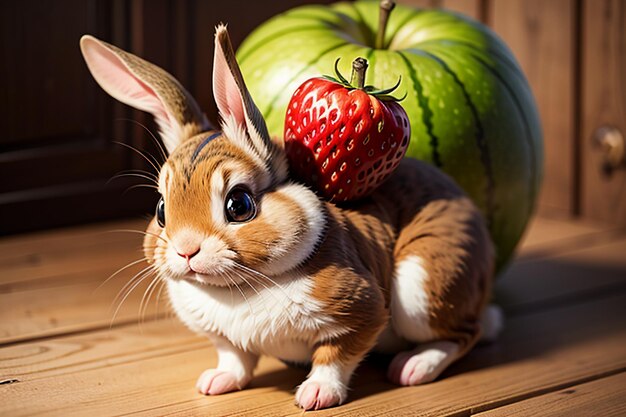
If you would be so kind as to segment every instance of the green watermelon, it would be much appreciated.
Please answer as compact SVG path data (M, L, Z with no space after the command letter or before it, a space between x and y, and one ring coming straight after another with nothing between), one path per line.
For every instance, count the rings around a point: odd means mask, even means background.
M453 177L483 211L497 250L497 263L499 270L509 260L532 214L542 176L542 135L538 113L530 88L516 60L506 45L486 26L465 16L444 10L420 9L399 5L391 12L382 47L374 47L379 17L379 3L375 1L356 1L294 8L267 21L250 34L238 50L237 57L251 94L266 119L270 133L275 136L282 136L287 105L293 92L307 78L333 73L335 60L340 57L339 70L349 75L351 62L360 55L369 61L366 83L382 88L393 86L401 76L401 84L393 95L406 97L401 103L410 117L412 134L407 156L432 163Z

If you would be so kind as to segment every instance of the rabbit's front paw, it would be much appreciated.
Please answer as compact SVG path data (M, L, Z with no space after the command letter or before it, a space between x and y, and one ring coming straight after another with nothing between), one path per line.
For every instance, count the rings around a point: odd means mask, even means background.
M295 397L297 405L306 410L318 410L334 406L342 403L345 399L347 395L347 389L340 381L325 381L321 379L315 379L309 378L301 384L296 393Z
M241 383L244 381L238 381L236 377L233 373L216 369L206 369L200 376L196 384L196 387L201 394L208 395L217 395L242 389L245 384Z

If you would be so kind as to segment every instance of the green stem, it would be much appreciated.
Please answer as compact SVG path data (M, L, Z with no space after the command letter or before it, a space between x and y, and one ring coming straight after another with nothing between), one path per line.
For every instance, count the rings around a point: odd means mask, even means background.
M375 48L378 49L383 49L386 29L389 17L391 12L395 6L395 2L392 0L381 0L380 4L379 25L376 39Z
M365 84L365 78L366 72L368 65L366 58L358 57L353 61L352 66L352 71L350 83L353 87L354 86L359 89L363 89Z

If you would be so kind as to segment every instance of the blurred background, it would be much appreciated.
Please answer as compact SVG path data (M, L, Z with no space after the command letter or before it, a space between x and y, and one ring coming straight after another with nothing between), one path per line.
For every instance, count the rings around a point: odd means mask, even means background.
M89 74L79 52L78 42L81 34L90 33L134 53L170 71L195 96L212 121L217 120L210 87L214 28L218 22L237 22L229 27L235 47L259 24L279 12L310 1L290 0L275 2L184 0L58 0L52 1L10 0L0 3L0 228L0 235L114 218L152 213L157 196L150 190L137 188L124 192L137 181L126 178L110 179L123 170L145 169L147 164L139 155L115 141L159 155L148 130L157 132L149 117L115 102L98 87ZM626 5L622 0L403 0L399 2L423 7L442 7L456 10L488 24L509 44L529 79L542 116L545 142L545 178L537 212L548 217L588 219L618 226L626 225L626 173L622 132L626 131Z

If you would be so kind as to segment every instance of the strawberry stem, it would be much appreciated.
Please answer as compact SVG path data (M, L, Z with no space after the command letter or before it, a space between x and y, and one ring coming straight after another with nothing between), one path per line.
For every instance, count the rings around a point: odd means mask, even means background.
M383 49L385 45L384 46L384 41L386 29L389 17L391 12L395 6L395 2L392 0L381 0L380 5L379 21L379 25L375 45L375 49Z
M363 90L365 85L365 78L366 72L368 65L366 58L358 57L353 61L352 66L352 72L351 77L350 84L358 89Z

